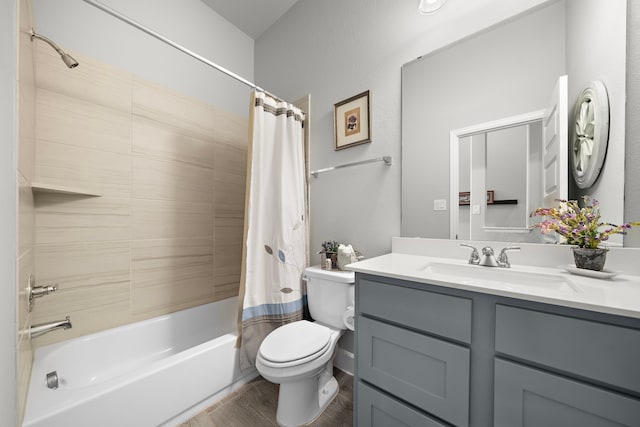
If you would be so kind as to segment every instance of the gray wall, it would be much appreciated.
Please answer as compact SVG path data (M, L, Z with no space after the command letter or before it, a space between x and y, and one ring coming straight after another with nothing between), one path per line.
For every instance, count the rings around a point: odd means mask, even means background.
M626 134L625 170L625 221L640 221L640 96L640 2L633 0L629 0L627 14L628 18L627 33L627 77ZM635 228L625 238L625 246L640 247L640 228Z
M225 75L101 11L79 0L34 0L34 18L38 32L52 39L64 49L75 50L170 88L241 115L248 116L249 88ZM183 46L209 59L249 80L253 80L254 54L254 41L199 0L107 0L103 3Z
M417 14L417 1L379 0L375 2L363 0L300 0L271 28L255 42L255 75L258 82L278 95L294 100L307 93L311 93L311 169L317 169L387 155L393 156L394 165L371 164L324 174L311 181L311 249L319 251L321 240L334 239L350 243L368 257L391 251L391 237L400 235L401 149L401 65L419 56L451 43L544 1L538 0L507 2L496 0L482 0L471 2L463 9L446 7L436 15L424 16ZM338 151L333 151L333 104L368 89L372 91L373 143Z
M433 199L449 199L449 131L546 108L558 77L564 74L565 64L564 2L558 2L434 53L403 67L403 106L402 235L438 238L449 238L449 211L433 211Z
M292 99L311 92L311 164L314 169L375 157L385 154L394 156L394 165L389 169L374 164L322 175L311 182L312 222L311 241L312 249L317 249L322 240L330 238L351 242L368 257L390 251L389 237L400 235L401 210L400 206L401 176L397 167L400 163L400 146L401 94L400 67L416 57L426 54L544 1L530 2L478 1L466 6L466 15L456 18L456 25L450 25L447 7L434 16L419 16L415 11L417 2L377 1L301 0L256 42L255 75L258 82L279 95ZM636 166L640 161L640 83L640 49L639 43L640 12L638 2L631 0L628 6L627 123L626 160L626 219L640 218L640 173ZM337 152L333 151L333 104L366 89L373 91L373 143ZM443 227L437 234L447 236L448 228ZM448 179L439 175L435 180Z
M605 163L598 179L590 189L579 190L575 186L570 192L570 199L576 199L583 195L588 195L600 201L603 219L616 223L623 222L624 200L624 186L620 184L624 181L625 149L625 94L626 30L618 24L626 19L626 3L637 3L637 0L617 0L613 1L591 0L567 0L566 25L567 72L569 80L570 117L573 117L571 101L576 99L590 81L601 80L606 86L609 98L610 117L609 142ZM609 241L620 244L622 239L615 237ZM573 177L568 181L574 186Z
M526 208L527 180L527 142L529 130L527 125L491 132L487 135L486 162L486 190L494 190L495 200L515 199L519 202L514 205L498 205L488 206L485 215L485 225L492 227L526 227L526 219L528 212L524 212ZM530 171L530 179L539 179L536 171Z
M16 397L17 377L16 347L17 343L16 286L17 214L16 173L17 139L16 99L17 83L16 67L17 55L16 51L17 43L16 35L17 27L17 2L13 0L1 0L0 5L0 76L0 219L0 291L2 295L0 299L0 379L0 426L17 426L17 401Z

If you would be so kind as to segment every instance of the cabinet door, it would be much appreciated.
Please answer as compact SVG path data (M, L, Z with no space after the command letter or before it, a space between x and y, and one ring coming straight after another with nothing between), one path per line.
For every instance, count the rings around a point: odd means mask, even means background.
M470 350L464 347L450 343L364 317L358 317L357 370L359 377L411 404L457 426L464 427L469 426L469 384Z
M498 304L496 308L496 322L495 345L497 352L522 360L530 361L539 365L626 389L640 394L640 330L526 309Z
M356 386L358 399L356 404L357 418L357 425L363 427L447 427L446 425L439 422L391 397L359 381Z
M516 427L533 426L556 427L601 427L640 426L640 401L632 398L569 379L500 359L495 359L494 427Z

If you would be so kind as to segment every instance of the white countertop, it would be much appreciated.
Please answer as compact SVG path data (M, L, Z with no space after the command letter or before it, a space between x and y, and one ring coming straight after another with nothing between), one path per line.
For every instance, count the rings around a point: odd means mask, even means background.
M463 259L446 258L400 253L391 253L348 265L347 268L352 271L457 289L545 303L611 314L640 318L640 276L621 274L609 279L599 279L570 274L561 266L554 268L514 265L509 269L495 267L471 266ZM525 279L522 283L518 283L519 278ZM528 280L531 276L536 280ZM448 274L449 269L454 273Z

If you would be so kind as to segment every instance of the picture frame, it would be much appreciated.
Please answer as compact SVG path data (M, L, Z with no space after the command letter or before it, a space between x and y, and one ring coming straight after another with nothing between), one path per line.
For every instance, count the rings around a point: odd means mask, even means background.
M459 192L459 205L461 206L470 205L471 199L471 193L469 192Z
M371 116L370 112L371 104L371 95L369 90L366 91L334 104L335 151L371 142Z

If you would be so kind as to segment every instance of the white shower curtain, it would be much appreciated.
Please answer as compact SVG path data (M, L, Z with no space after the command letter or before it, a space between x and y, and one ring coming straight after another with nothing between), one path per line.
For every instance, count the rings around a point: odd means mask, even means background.
M240 288L241 311L240 364L242 369L253 367L258 349L265 336L280 325L302 319L306 298L302 277L307 258L307 238L306 188L303 125L304 113L289 103L277 101L263 93L255 92L252 97L250 124L250 139L245 210L245 236L243 250L243 266Z

